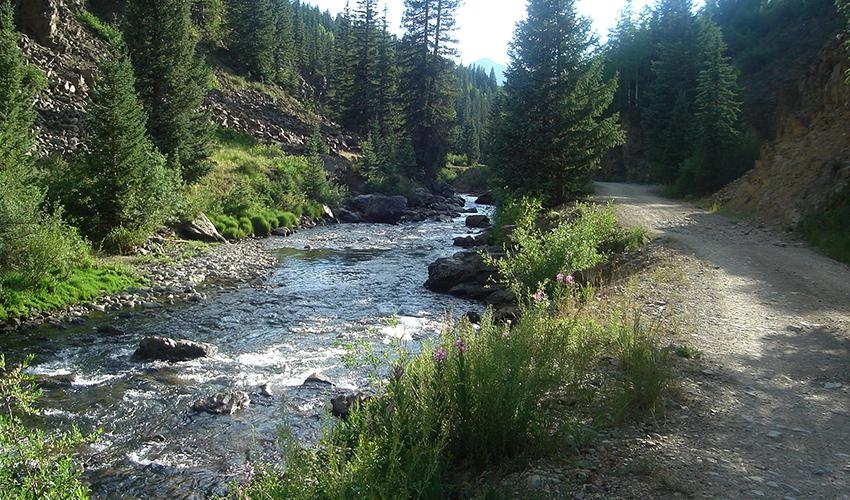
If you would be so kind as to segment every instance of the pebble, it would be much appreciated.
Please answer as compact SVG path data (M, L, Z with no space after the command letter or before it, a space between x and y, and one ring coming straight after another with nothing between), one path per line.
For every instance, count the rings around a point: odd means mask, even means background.
M834 471L833 467L828 466L824 466L818 468L813 471L815 475L819 475L820 476L832 474Z
M823 386L825 389L830 390L840 389L843 385L844 384L831 382L829 383L825 383Z
M751 492L753 496L760 497L764 497L766 496L764 491L758 490L752 490Z
M767 434L767 436L773 439L778 439L782 437L782 433L778 431L769 431Z

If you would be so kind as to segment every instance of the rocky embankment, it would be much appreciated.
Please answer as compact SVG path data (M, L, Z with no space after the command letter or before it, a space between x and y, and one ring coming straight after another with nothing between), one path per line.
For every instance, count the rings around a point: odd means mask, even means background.
M760 158L751 171L716 194L715 198L723 207L767 223L795 227L806 213L820 208L833 196L845 189L850 181L850 130L847 125L850 121L850 88L844 80L849 63L840 38L822 51L820 59L798 85L780 120L778 138L763 146Z

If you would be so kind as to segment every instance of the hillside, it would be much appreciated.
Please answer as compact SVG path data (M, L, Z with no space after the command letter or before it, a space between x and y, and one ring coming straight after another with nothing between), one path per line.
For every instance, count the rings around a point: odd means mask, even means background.
M106 44L98 38L92 29L80 21L80 15L89 5L83 0L29 0L18 7L16 22L22 34L19 43L28 61L40 69L47 76L48 88L38 96L35 106L39 116L37 143L41 154L72 157L78 152L83 134L86 102L95 79L97 64L106 54ZM332 153L337 156L349 155L358 148L358 139L342 131L338 126L278 88L248 82L232 74L227 68L220 66L215 70L218 88L210 91L205 105L211 110L211 118L218 125L253 135L262 142L280 144L287 152L301 154L317 123L321 123L321 132Z
M844 83L844 74L848 67L848 60L840 39L834 41L822 51L818 61L792 91L776 125L778 137L764 145L754 168L745 175L720 191L714 198L725 208L760 220L795 227L806 213L821 208L831 197L845 189L850 179L850 87Z

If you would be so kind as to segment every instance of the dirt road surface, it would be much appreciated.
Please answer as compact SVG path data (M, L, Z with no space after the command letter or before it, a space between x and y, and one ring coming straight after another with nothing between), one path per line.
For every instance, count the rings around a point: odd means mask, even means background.
M615 202L621 222L648 227L662 243L691 262L688 273L691 284L683 309L690 316L691 330L682 334L684 343L703 352L703 357L691 375L681 382L685 398L676 416L656 427L642 445L658 464L658 475L664 478L655 489L639 496L715 498L850 498L850 267L823 256L783 233L710 213L685 203L658 197L651 187L600 182L598 196ZM626 488L611 495L631 496Z

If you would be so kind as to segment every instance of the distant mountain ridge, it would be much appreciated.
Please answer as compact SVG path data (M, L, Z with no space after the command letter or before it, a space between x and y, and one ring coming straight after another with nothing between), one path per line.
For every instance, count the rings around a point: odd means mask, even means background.
M499 85L503 85L505 81L505 72L507 68L505 65L496 62L488 58L482 58L470 64L470 66L475 66L483 68L488 74L492 68L495 72L496 78Z

